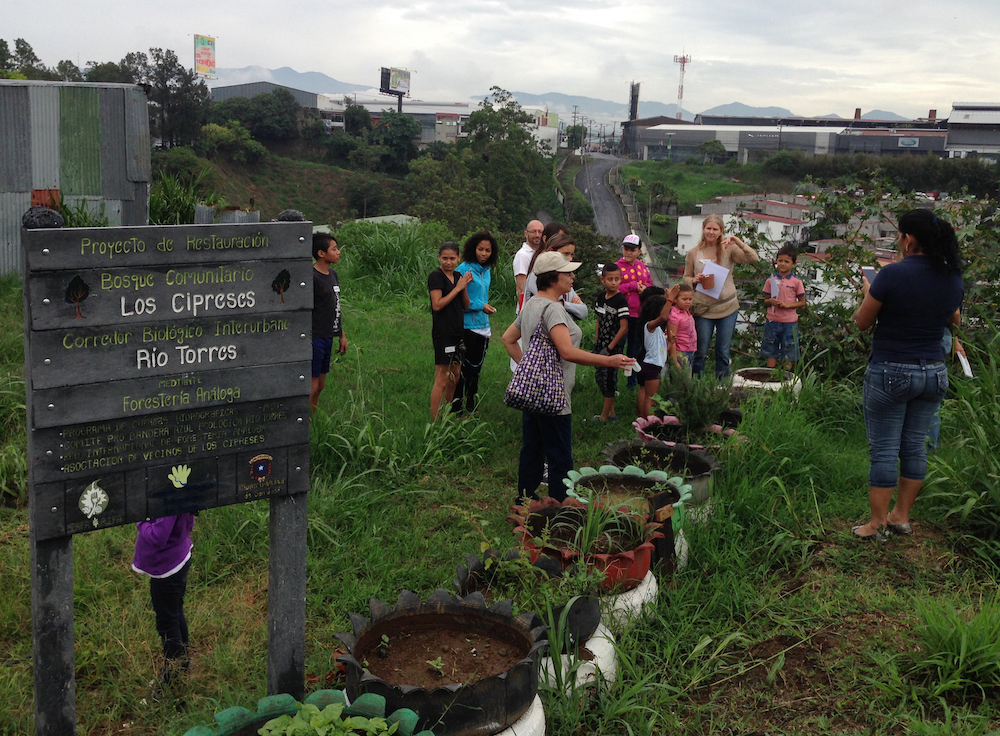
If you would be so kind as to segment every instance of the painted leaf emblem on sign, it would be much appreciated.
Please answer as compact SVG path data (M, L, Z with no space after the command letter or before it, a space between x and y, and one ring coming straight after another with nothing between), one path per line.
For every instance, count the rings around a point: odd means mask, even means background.
M73 319L82 318L81 305L84 300L89 296L89 287L78 274L70 282L65 293L65 301L76 305L77 309L76 313Z
M272 289L281 296L281 303L284 303L284 294L290 286L291 278L290 274L288 270L281 270L272 283Z

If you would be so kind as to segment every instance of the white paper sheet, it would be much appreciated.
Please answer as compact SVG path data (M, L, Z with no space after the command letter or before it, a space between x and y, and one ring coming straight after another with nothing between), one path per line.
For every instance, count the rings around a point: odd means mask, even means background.
M973 377L973 373L967 356L960 353L956 353L956 354L961 365L964 373L967 377L971 378Z
M704 264L703 273L715 276L714 285L712 289L705 289L702 284L698 284L694 290L714 299L718 299L730 272L730 270L711 261L706 261Z

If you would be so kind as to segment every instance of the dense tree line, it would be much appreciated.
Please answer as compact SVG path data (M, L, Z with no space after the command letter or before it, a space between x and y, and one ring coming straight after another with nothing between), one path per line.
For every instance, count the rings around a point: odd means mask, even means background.
M903 192L918 191L946 191L955 195L965 189L973 195L996 197L998 192L998 170L994 164L976 158L944 159L934 155L893 155L849 154L808 156L799 151L781 151L765 160L763 167L768 173L781 174L799 180L810 178L815 181L837 185L838 180L871 179L887 178L893 186Z

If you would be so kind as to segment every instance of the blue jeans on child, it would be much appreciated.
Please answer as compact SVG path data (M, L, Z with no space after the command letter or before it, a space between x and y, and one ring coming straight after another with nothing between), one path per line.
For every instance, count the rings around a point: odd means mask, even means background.
M732 339L739 313L737 309L732 315L717 319L713 319L702 317L695 317L695 325L697 336L697 348L692 365L692 371L694 375L700 375L704 370L706 361L712 338L713 330L716 334L715 359L715 373L718 378L723 378L729 375L730 353Z
M797 322L781 322L766 320L761 345L760 356L768 359L783 360L794 362L800 360L800 353L797 326Z
M869 485L880 488L891 488L896 486L898 476L913 480L922 480L926 473L926 449L925 440L932 418L948 388L948 376L944 362L922 360L918 363L877 362L869 364L866 371L863 390L864 417L870 452Z

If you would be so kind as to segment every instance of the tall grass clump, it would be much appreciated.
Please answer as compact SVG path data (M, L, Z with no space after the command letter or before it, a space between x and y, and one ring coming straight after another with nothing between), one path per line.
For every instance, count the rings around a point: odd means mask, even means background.
M150 190L149 205L149 225L168 225L189 224L194 222L196 205L200 203L210 207L222 206L226 203L219 193L209 188L208 181L212 171L207 167L195 172L185 175L162 174L160 179L153 184Z
M910 676L920 678L934 697L977 694L981 696L996 695L1000 686L1000 602L995 598L984 602L978 614L971 614L955 608L951 603L917 597L915 604L920 623L917 628L919 648L909 655L911 661L907 671Z
M414 299L425 298L427 294L427 277L438 265L437 251L442 243L453 238L437 223L398 226L394 224L350 223L336 233L338 245L342 239L345 248L339 271L345 280L350 280L353 289L360 288L376 299L383 300L395 297Z
M928 499L940 514L957 519L966 534L966 542L982 556L998 561L1000 557L1000 457L996 449L1000 444L1000 358L996 352L1000 347L1000 336L993 327L988 343L964 343L975 375L972 379L952 377L953 398L946 399L942 407L942 446L939 453L930 457L926 486Z

